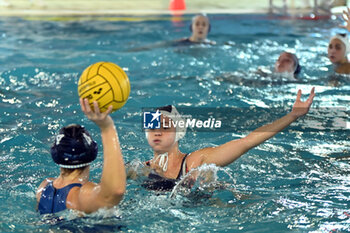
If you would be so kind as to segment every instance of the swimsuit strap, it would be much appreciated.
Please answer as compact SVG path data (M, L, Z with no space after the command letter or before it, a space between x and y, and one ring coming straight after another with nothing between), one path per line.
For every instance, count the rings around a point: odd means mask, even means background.
M176 179L178 180L182 177L180 176L185 176L188 171L186 164L186 159L189 154L186 154L183 159L181 165L179 173Z
M65 209L66 209L66 201L68 194L73 187L80 187L83 185L79 183L73 183L59 189L56 189L53 185L53 180L48 182L48 183L42 191L41 196L38 207L38 211L42 214L53 213L61 211Z
M186 159L189 154L189 153L185 155L181 163L181 165L180 170L176 179L178 179L176 180L180 179L181 176L185 176L188 172L188 170L186 164ZM146 160L145 164L150 167L150 162L151 160L147 161Z

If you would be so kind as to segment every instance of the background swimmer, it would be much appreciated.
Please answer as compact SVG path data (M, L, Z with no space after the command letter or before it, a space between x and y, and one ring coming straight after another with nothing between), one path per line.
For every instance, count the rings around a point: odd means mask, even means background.
M260 76L266 77L269 75L276 74L280 74L284 76L281 78L285 78L292 81L298 80L298 75L299 75L301 71L301 67L299 63L299 60L295 54L285 51L283 51L275 62L273 72L268 69L261 67L258 68L257 74L262 75Z
M191 170L205 164L214 164L217 166L226 166L233 162L249 150L257 146L272 137L295 121L300 117L308 113L311 104L315 95L313 87L308 99L304 102L301 101L301 90L299 90L292 111L288 114L272 123L261 127L255 130L246 137L239 139L230 141L222 145L215 147L211 147L200 149L189 154L184 153L179 150L179 140L185 136L186 129L173 126L169 127L171 121L177 121L182 118L173 105L164 107L158 109L161 113L161 128L147 131L146 135L148 143L153 149L154 156L152 160L146 162L145 165L151 168L153 172L150 173L149 178L155 180L156 186L149 181L146 187L151 189L170 190L173 188L178 180ZM166 125L162 125L163 119ZM130 176L133 173L129 172Z
M285 52L282 52L276 62L274 67L274 71L277 73L286 73L293 74L295 78L301 71L301 65L300 67L299 61L295 54L289 52L283 51Z
M121 200L125 192L126 180L125 170L122 155L116 130L112 119L108 114L113 110L111 105L106 112L101 114L96 100L94 104L95 111L91 110L89 103L87 99L80 99L81 108L85 115L100 128L102 140L104 161L101 179L99 185L89 181L89 164L97 157L97 145L84 128L78 125L72 125L62 128L56 137L55 142L51 149L52 160L60 166L60 175L56 178L47 178L42 182L37 190L36 197L40 214L55 213L63 210L67 208L82 211L86 213L90 213L104 207L110 208L118 204Z
M216 42L215 41L211 41L207 39L207 36L211 29L211 27L209 19L206 15L202 14L200 14L193 17L192 20L190 27L190 32L191 30L192 34L189 38L185 38L175 42L177 46L178 45L190 43L199 43L212 44L216 44Z
M350 64L348 60L347 55L349 53L350 49L350 45L347 37L346 34L337 34L331 38L330 42L328 46L328 57L334 66L334 70L336 73L345 74L349 74L350 72Z
M347 56L350 51L350 45L349 40L346 34L337 34L331 38L328 47L328 57L334 66L334 70L336 73L343 74L349 74L350 72L350 64L348 60ZM343 15L342 16L346 23L346 25L345 26L341 25L341 27L346 29L350 32L350 10L349 7L347 11L343 11Z
M207 39L207 36L210 31L211 27L209 20L207 16L203 14L200 14L193 17L189 28L192 33L190 37L174 41L164 41L156 43L151 45L135 48L129 49L128 52L135 52L148 50L158 48L174 46L182 46L200 43L204 44L208 44L213 45L217 43L215 41L211 41Z
M288 82L297 82L302 81L298 77L301 71L301 67L298 59L296 55L292 53L284 51L280 55L276 61L273 68L269 67L261 66L256 70L253 68L251 72L240 71L229 73L225 73L220 76L216 77L215 76L215 80L221 82L229 82L233 84L239 85L252 86L262 86L271 85L272 83L277 85Z

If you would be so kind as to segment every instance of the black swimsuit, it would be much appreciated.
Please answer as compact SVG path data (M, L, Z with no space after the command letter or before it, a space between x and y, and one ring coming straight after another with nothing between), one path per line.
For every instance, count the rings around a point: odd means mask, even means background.
M199 42L189 40L191 39L189 38L185 38L183 39L182 39L172 42L172 46L175 47L179 46L179 47L183 46L187 46L199 44L208 45L214 45L215 43L211 41L208 40Z
M185 38L185 39L178 40L173 42L172 45L172 46L176 47L177 46L186 46L194 44L196 44L196 42L192 42L189 38Z
M181 178L183 176L188 172L187 168L185 161L188 154L186 154L183 159L181 165L179 173L176 179L165 178L161 176L158 174L153 170L151 172L148 176L147 180L143 182L142 187L146 188L147 189L159 191L170 191L174 188L176 184ZM150 166L150 162L148 160L145 165Z

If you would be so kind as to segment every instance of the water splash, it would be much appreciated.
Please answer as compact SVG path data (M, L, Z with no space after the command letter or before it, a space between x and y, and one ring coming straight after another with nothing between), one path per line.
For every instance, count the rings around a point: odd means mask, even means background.
M227 168L222 168L217 166L213 164L205 164L197 168L193 169L182 178L176 185L173 189L170 195L170 198L175 198L179 194L187 196L195 192L199 191L203 193L211 193L215 190L220 189L227 189L234 190L235 180L230 173ZM221 172L228 176L228 182L221 182L220 179L221 177L217 174Z

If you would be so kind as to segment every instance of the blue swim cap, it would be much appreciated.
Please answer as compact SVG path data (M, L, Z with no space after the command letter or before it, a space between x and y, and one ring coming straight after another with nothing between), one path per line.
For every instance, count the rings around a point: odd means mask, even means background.
M72 124L59 130L59 134L56 136L55 141L51 148L51 156L55 163L64 168L69 168L73 169L83 167L88 165L97 158L97 154L98 148L97 144L91 137L84 127L76 124Z

